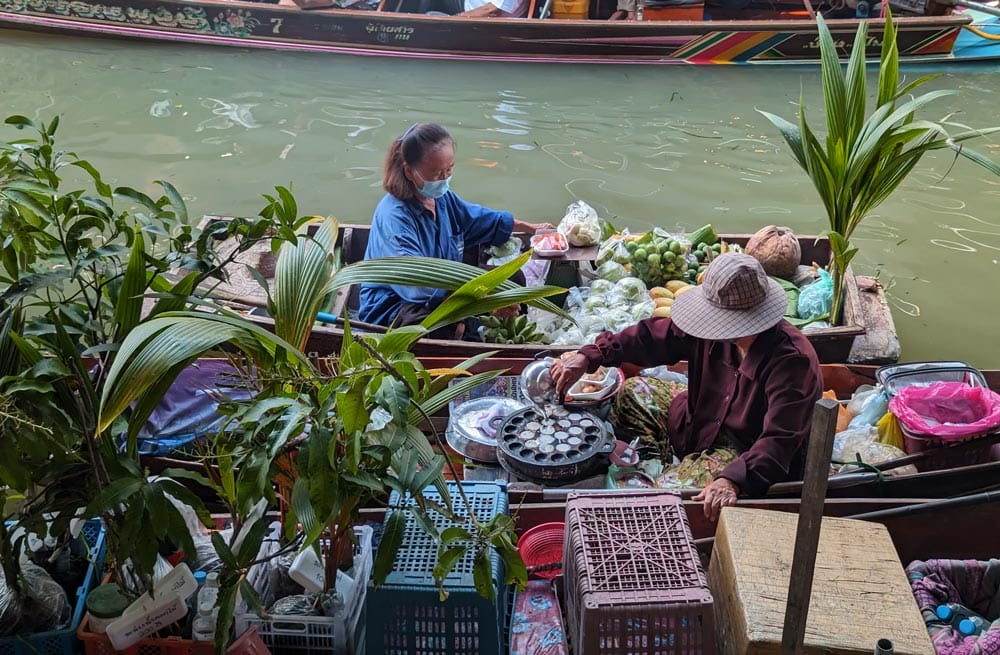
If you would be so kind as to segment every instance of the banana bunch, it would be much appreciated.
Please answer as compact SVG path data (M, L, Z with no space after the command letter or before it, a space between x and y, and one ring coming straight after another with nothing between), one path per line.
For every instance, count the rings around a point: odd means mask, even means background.
M491 343L518 344L540 343L544 338L544 334L537 331L537 324L529 320L526 315L520 315L502 318L489 314L480 317L480 321L485 328L485 340Z

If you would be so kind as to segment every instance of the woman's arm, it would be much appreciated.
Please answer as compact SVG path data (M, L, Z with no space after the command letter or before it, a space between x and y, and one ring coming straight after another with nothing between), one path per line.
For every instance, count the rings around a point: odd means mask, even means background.
M515 218L514 221L514 232L518 232L532 234L540 230L551 230L555 228L549 223L537 223L533 224L522 221Z

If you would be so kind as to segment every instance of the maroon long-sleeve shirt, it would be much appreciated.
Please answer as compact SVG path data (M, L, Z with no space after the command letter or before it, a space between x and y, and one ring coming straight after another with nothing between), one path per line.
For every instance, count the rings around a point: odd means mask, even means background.
M602 333L594 345L581 348L579 352L587 358L591 373L599 366L631 363L642 366L671 364L688 359L688 390L674 399L669 412L668 427L673 448L679 456L709 448L724 429L736 442L742 454L719 474L738 485L742 492L760 496L773 483L801 476L814 405L821 396L821 372L815 351L802 332L785 321L758 335L742 362L734 343L698 339L683 332L669 319L650 318L616 334Z

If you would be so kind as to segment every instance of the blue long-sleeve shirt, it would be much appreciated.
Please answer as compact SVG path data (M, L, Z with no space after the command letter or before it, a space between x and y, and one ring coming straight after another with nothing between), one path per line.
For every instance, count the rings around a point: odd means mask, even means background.
M501 245L509 239L513 231L514 216L508 212L494 210L464 201L452 191L435 200L437 217L417 201L402 201L388 193L383 197L374 211L365 259L398 256L421 256L462 261L465 247L484 244ZM418 303L432 309L442 302L448 292L444 290L400 284L392 285L365 284L361 286L359 318L363 321L388 326L393 322L404 303Z

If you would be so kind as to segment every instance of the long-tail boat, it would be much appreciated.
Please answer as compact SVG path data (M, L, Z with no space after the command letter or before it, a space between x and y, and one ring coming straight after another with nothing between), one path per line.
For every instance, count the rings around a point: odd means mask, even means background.
M878 1L861 0L644 0L642 20L605 20L615 9L614 0L532 0L525 17L476 18L418 13L426 8L421 0L265 0L261 2L229 0L0 0L0 28L43 31L120 38L314 52L436 59L495 61L641 64L652 63L737 64L816 63L819 59L817 16L826 16L836 44L846 56L860 20L871 21L866 44L868 56L878 58L884 26ZM897 40L901 62L946 62L1000 58L996 6L955 0L889 0L899 29ZM957 9L956 4L978 9Z

